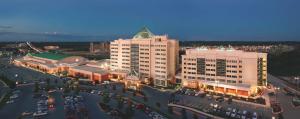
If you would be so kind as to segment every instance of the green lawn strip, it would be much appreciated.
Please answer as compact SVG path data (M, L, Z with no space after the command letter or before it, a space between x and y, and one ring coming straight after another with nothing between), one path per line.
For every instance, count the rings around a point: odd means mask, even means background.
M9 86L9 88L11 88L12 89L16 87L16 85L14 81L10 80L5 76L4 75L0 75L0 80L2 80L5 84Z
M10 90L8 93L7 92L1 101L0 104L0 109L3 107L10 98L10 97L12 94L12 92Z

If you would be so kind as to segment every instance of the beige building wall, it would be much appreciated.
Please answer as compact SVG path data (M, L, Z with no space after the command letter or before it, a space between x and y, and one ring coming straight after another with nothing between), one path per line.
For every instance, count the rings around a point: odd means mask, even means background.
M160 36L154 35L147 29L143 29L131 39L119 39L111 42L111 70L122 70L129 71L136 70L139 74L140 79L150 78L154 80L154 85L167 87L169 80L173 79L175 76L176 65L178 61L178 51L179 46L178 41L169 38L165 35ZM135 63L134 59L138 57ZM136 66L137 68L132 68Z
M220 48L222 49L214 49L198 48L196 49L190 49L186 50L186 55L182 56L182 77L183 86L194 88L206 87L207 86L211 86L214 88L211 90L216 90L218 86L221 93L226 93L227 89L243 92L244 90L243 96L247 91L248 95L253 94L257 92L257 88L262 86L266 86L267 78L267 53L246 52L238 50ZM204 63L200 64L204 59ZM224 71L223 73L216 73Z

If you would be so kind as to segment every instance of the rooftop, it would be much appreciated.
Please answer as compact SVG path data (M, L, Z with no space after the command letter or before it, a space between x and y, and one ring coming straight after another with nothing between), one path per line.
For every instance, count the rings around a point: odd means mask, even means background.
M154 35L147 27L143 27L133 38L150 38L154 36Z
M54 60L59 60L63 59L67 57L71 57L68 55L60 54L45 52L40 53L32 54L34 53L29 53L26 55L37 57L49 59Z
M101 68L93 67L85 65L80 65L82 66L76 66L72 68L74 69L84 71L85 71L101 74L106 74L109 72Z

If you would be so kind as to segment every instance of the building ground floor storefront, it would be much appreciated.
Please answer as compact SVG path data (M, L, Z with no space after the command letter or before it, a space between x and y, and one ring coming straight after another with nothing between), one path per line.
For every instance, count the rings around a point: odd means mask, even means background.
M205 91L210 92L221 94L234 96L248 98L252 97L257 94L257 88L259 87L256 87L248 85L228 85L215 82L205 82L194 80L196 81L183 81L182 86L183 87L184 87L201 90Z
M52 64L49 64L45 65L41 63L29 62L19 62L18 61L14 62L15 65L24 67L29 68L40 71L46 73L58 75L63 73L61 72L65 72L65 76L67 76L77 78L83 78L88 79L92 81L95 81L102 82L109 79L109 73L104 71L100 73L98 70L96 71L81 70L75 69L71 67L59 66L61 67L53 67L55 66L48 67ZM101 70L103 69L98 69Z

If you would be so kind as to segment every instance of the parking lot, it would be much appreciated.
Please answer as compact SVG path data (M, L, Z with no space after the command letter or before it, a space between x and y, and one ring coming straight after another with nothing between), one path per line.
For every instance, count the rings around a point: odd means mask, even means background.
M204 112L222 117L231 118L259 118L261 119L266 118L270 118L272 117L272 113L270 108L266 108L263 106L253 105L245 103L233 101L232 99L226 99L221 96L216 96L208 94L201 92L197 94L197 92L192 94L186 93L177 92L174 96L172 103L183 105L190 107L192 107L200 110Z

